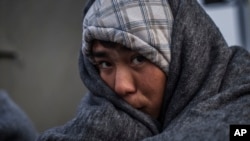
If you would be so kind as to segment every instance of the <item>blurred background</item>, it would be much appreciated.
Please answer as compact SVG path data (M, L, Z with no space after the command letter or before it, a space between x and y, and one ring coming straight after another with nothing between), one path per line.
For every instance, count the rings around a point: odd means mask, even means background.
M250 0L198 0L202 6L211 17L221 31L227 42L230 46L234 45L238 45L250 50Z
M39 132L43 131L49 128L63 124L74 116L78 105L86 90L80 79L77 62L78 56L78 52L81 46L81 27L82 9L85 2L84 0L0 0L0 51L1 55L0 62L0 89L6 90L12 98L27 114L31 119ZM250 25L250 11L249 0L199 0L200 3L218 26L222 32L229 45L239 45L250 50Z
M0 0L0 49L8 59L0 59L0 89L6 90L12 98L28 115L32 120L39 131L55 126L60 125L72 118L76 111L77 106L85 92L84 86L80 79L78 71L78 62L77 62L79 50L81 46L81 22L84 0ZM10 60L11 58L16 60Z

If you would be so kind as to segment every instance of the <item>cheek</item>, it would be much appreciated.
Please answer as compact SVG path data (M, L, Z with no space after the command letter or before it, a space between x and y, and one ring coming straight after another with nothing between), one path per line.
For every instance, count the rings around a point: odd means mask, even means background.
M154 99L158 97L162 97L165 89L166 80L166 76L164 72L160 69L157 67L149 67L146 69L141 73L140 72L140 77L139 81L140 81L139 85L141 90L146 96Z
M140 73L140 77L141 79L139 84L138 87L143 96L145 106L146 106L145 112L152 116L156 118L158 117L162 106L165 88L167 82L166 81L166 77L165 73L158 68L156 67L152 67L148 69L145 69L143 73Z
M100 72L100 76L102 79L109 87L113 88L112 85L113 87L114 76L111 74L104 73Z

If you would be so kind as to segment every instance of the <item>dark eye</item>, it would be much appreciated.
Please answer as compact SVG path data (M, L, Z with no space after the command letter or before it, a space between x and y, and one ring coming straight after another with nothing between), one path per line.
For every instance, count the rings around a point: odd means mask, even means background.
M100 61L102 62L98 62L97 65L99 69L107 69L113 66L112 65L112 64L108 62L104 61Z
M138 65L146 61L146 58L144 56L140 55L137 56L132 59L132 63L136 65Z

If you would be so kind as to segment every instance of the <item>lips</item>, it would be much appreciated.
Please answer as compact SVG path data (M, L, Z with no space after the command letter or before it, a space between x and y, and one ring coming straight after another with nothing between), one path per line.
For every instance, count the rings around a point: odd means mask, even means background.
M145 105L143 104L141 104L143 103L137 100L134 101L134 100L129 101L125 100L126 102L134 108L142 111L144 108L145 110Z

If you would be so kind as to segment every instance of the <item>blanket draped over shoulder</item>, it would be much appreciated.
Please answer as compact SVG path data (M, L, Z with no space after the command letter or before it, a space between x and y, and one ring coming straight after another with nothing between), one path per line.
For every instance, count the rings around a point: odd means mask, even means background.
M9 96L6 91L0 90L0 141L34 141L38 135L31 121L27 115L24 112Z
M97 71L87 58L80 53L79 64L81 77L84 83L90 92L83 98L75 118L60 127L56 127L44 132L38 139L38 141L97 141L101 140L106 141L133 141L137 140L150 141L159 141L164 140L179 141L177 140L194 141L229 140L229 124L250 124L250 53L243 49L238 47L229 47L218 29L211 19L201 7L196 0L169 0L174 18L174 22L172 34L171 55L172 57L170 65L167 84L165 93L163 109L161 115L161 121L156 121L145 114L133 108L117 96L101 79Z

